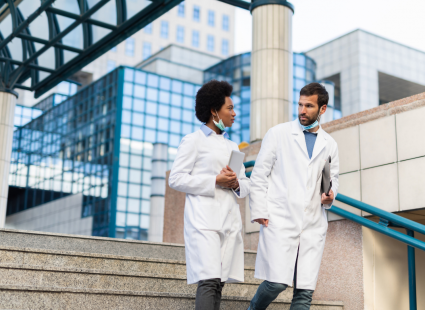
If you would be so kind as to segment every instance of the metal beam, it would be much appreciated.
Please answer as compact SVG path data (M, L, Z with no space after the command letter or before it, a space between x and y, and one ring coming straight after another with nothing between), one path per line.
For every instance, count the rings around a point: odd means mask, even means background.
M0 50L4 48L12 39L24 29L28 27L30 23L36 19L41 13L45 11L50 4L56 0L45 0L35 12L33 13L22 23L14 30L13 30L11 34L0 43Z
M218 1L229 4L230 5L241 8L246 10L250 10L250 6L251 4L252 3L241 0L218 0Z
M22 34L18 34L17 37L34 42L46 45L49 44L49 41L36 37L31 36L24 34L20 33ZM57 43L53 45L53 46L61 49L71 51L77 53L81 53L84 51L83 50L69 46L59 43Z
M111 0L101 0L84 14L82 15L80 20L74 22L59 34L53 39L49 41L49 43L35 53L30 56L22 65L12 72L10 80L11 80L10 87L13 87L13 85L17 80L22 73L26 66L35 59L46 51L73 30L79 25L86 20L95 12L105 5L105 4Z
M56 14L73 19L77 21L81 20L81 15L76 14L66 11L51 7L49 7L46 11ZM102 22L97 20L92 19L88 19L84 22L91 24L105 28L112 30L116 30L117 26Z
M41 81L39 87L36 88L35 97L37 98L59 83L65 76L65 78L70 76L97 58L105 53L128 37L132 35L183 1L184 0L160 0L154 2L135 15L130 19L118 26L116 31L110 33L88 48L81 54L77 56L72 60L65 64L58 70L55 73Z

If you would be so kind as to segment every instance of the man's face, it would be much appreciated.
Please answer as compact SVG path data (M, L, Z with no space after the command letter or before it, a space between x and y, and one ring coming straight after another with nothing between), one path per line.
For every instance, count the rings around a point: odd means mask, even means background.
M314 123L317 119L319 115L318 95L314 95L310 96L300 96L299 102L298 105L298 116L300 123L304 126L308 126ZM326 108L325 104L322 108L320 115L324 113L326 109Z

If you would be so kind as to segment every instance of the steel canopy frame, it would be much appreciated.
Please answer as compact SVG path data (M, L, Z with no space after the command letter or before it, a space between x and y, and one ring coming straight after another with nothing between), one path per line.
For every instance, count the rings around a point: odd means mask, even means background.
M171 9L184 0L149 0L150 3L129 19L127 17L127 0L115 0L117 25L109 24L92 18L101 8L112 0L100 0L90 8L86 0L76 0L81 14L75 14L52 6L55 0L42 0L39 7L25 19L17 6L22 1L6 0L0 0L0 5L4 4L2 12L9 10L12 22L12 31L10 35L4 38L0 31L0 91L12 92L16 88L35 91L35 98L39 97L62 81L67 79L82 68ZM49 39L47 40L32 36L28 26L44 12L47 17L49 32ZM82 26L83 40L83 49L63 44L62 39L80 25ZM43 67L38 64L38 57L47 51L53 46L55 56L54 69ZM8 45L14 38L19 38L22 43L22 61L13 58ZM111 32L93 44L92 25L111 31ZM69 26L61 30L56 16L63 16L74 21ZM63 51L70 51L78 55L64 64ZM40 82L39 72L47 72L51 74ZM31 76L31 87L20 85ZM45 45L37 50L35 49L34 43Z
M12 33L4 39L0 31L0 91L14 92L13 89L18 88L35 92L35 98L39 97L62 81L67 80L72 75L118 44L144 27L183 1L184 0L146 0L152 2L130 18L127 18L127 0L115 0L116 8L116 25L109 24L92 18L94 14L112 0L100 0L90 8L87 0L75 0L81 14L72 13L52 6L55 0L42 0L39 7L25 19L20 11L18 6L23 0L0 0L0 6L3 6L2 12L10 12L12 23ZM49 32L49 39L47 40L32 36L29 27L31 23L44 13L47 17ZM80 25L82 26L83 40L83 49L63 44L62 39ZM54 49L54 69L40 66L37 58L53 47ZM22 60L13 59L8 44L15 38L19 38L22 43ZM249 10L251 2L242 0L217 0L224 3ZM111 32L93 44L93 25ZM64 29L60 29L57 16L62 16L74 21ZM74 58L64 63L64 51L68 51L78 54ZM46 72L51 74L40 81L40 72ZM30 88L21 84L31 77L31 84ZM34 43L45 45L37 50Z

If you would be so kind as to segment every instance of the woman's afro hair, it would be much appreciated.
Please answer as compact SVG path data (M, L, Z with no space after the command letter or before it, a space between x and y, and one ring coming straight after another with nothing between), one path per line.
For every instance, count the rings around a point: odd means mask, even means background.
M196 95L196 101L195 108L196 116L200 122L207 123L211 116L211 109L215 110L218 112L224 104L226 97L230 97L232 92L233 88L228 82L224 81L211 80L203 85L198 91Z

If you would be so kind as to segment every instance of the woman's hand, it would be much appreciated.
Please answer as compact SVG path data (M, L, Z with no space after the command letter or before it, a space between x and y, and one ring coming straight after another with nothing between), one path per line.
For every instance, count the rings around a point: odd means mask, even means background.
M239 186L236 174L229 168L231 167L226 166L226 168L223 168L220 173L216 178L216 184L222 187L231 188L235 189Z

